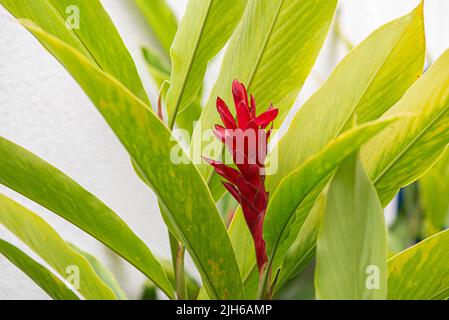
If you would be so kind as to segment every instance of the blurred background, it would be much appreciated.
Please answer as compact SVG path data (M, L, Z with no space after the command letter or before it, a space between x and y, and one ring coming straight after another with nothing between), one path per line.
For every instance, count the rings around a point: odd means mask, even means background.
M168 258L170 254L166 229L160 216L155 196L135 175L127 155L112 132L85 95L72 78L10 14L0 6L0 135L5 137L23 146L59 168L101 199L127 222L158 256ZM419 0L340 0L338 12L324 48L288 119L299 109L302 104L326 79L337 63L345 56L352 46L356 45L374 30L389 21L408 13L418 4ZM117 276L118 280L130 298L137 298L141 296L144 278L134 269L92 238L58 217L5 187L0 186L0 192L14 199L42 216L66 239L100 258ZM152 103L155 107L159 90L149 74L141 50L142 46L156 46L145 20L132 0L102 0L135 61ZM418 240L423 234L432 234L432 226L422 226L422 205L417 184L402 191L400 196L386 209L387 220L391 228L390 241L391 251L400 250ZM426 0L425 13L429 64L449 47L449 0ZM47 299L46 294L4 258L0 256L0 299ZM292 282L283 294L281 298L313 298L312 270L308 270L300 278ZM204 93L206 99L217 75L222 54L219 54L210 64L207 72ZM182 18L188 0L167 0L178 19ZM17 245L37 259L0 226L0 236Z

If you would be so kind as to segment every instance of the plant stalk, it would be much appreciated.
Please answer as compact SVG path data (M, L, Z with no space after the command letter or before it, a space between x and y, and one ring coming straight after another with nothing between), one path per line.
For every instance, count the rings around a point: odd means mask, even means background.
M185 275L184 259L185 253L185 248L179 241L178 246L178 248L176 258L176 267L175 271L176 283L176 288L177 296L178 300L186 300L187 298L186 288Z

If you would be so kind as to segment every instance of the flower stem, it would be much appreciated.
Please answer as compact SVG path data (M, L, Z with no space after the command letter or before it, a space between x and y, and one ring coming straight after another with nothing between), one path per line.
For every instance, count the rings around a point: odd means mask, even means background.
M186 290L185 277L184 259L185 253L185 248L179 241L178 246L178 248L176 258L176 267L175 271L176 281L176 286L177 296L178 300L186 300L187 298Z

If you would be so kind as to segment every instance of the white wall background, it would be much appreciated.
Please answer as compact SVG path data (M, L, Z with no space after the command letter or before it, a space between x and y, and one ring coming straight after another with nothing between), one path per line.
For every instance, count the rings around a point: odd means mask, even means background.
M65 172L101 199L126 221L157 255L168 258L169 252L165 227L160 217L155 197L139 180L133 172L126 153L86 96L70 76L41 46L30 34L17 24L4 9L0 7L0 135L12 140L34 152ZM132 299L137 297L144 278L135 269L112 255L102 245L60 218L12 191L0 186L0 192L16 200L42 216L67 240L75 243L99 257L107 266L118 274L119 281ZM358 43L372 31L383 24L410 11L419 0L340 0L342 32L354 43ZM132 0L102 0L104 5L116 24L137 64L153 103L155 102L157 91L147 74L139 49L140 45L151 41L146 31L146 25L132 4ZM426 23L429 54L435 60L449 45L449 0L426 0ZM47 299L47 295L4 258L0 256L0 299ZM319 60L294 109L299 109L301 102L317 88L320 78L325 79L345 51L342 46L336 45L331 36ZM178 17L182 16L187 0L169 0ZM207 74L208 83L212 84L217 72L219 59L215 60ZM20 245L5 229L0 228L0 236Z

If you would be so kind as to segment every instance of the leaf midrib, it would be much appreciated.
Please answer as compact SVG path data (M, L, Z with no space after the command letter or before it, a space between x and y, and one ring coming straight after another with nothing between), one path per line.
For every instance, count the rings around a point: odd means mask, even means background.
M262 59L264 55L269 42L273 34L274 29L276 25L281 12L283 6L285 2L285 0L280 0L279 4L272 22L271 24L268 32L258 56L256 62L247 82L248 92L252 91L251 90L252 85L259 66L260 66Z
M210 13L214 0L210 0L208 7L206 11L205 19L203 20L201 28L197 38L195 42L194 50L193 50L191 58L189 60L189 64L182 83L180 92L177 99L174 110L173 117L170 121L170 127L173 127L175 122L176 118L187 84L187 79L189 78L191 71L193 67L193 62L199 48L200 43L203 36L204 30L210 16Z
M69 34L72 35L73 39L79 44L82 49L84 49L85 53L89 59L91 59L99 68L103 70L102 66L101 65L95 57L94 55L86 45L82 39L78 34L77 32L70 28L67 28L66 23L66 17L62 14L64 13L60 12L56 5L55 6L54 0L48 0L44 2L49 6L49 7L56 15L60 20L61 22L68 31Z

